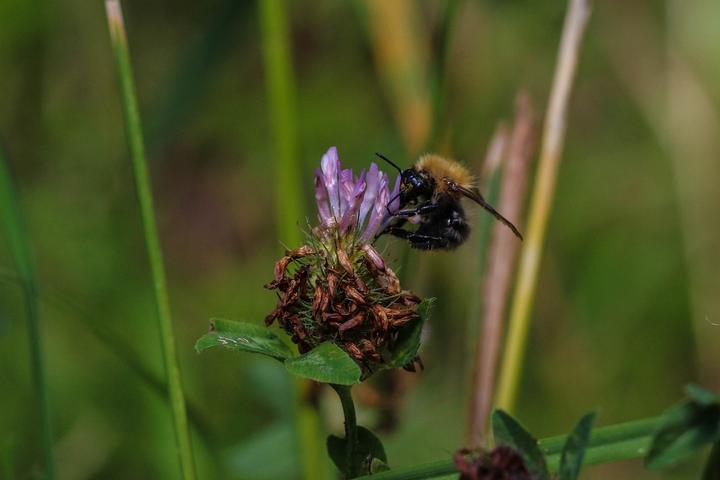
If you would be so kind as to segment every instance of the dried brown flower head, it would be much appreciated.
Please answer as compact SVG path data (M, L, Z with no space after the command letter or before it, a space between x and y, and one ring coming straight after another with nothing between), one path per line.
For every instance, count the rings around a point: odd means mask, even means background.
M341 246L337 246L333 252L309 246L290 251L276 263L274 280L264 287L278 291L278 302L274 311L266 317L266 324L270 325L276 321L285 330L302 353L328 340L335 342L360 364L366 373L372 372L383 362L384 354L392 348L401 327L418 316L417 309L420 299L410 292L402 290L394 272L382 262L379 254L368 244L359 249L350 250L350 254Z

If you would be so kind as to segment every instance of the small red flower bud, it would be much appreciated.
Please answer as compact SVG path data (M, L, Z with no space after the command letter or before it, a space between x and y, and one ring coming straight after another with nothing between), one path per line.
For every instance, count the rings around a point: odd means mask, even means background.
M499 446L489 452L478 450L461 449L456 452L453 458L455 464L460 474L459 480L532 480L532 476L527 469L520 454L508 446Z
M385 270L385 263L381 256L374 247L368 244L366 244L361 247L368 259L377 271L384 272Z

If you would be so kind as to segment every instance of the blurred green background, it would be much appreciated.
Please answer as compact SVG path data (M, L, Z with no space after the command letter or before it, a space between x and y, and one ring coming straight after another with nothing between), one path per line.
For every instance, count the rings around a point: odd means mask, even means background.
M601 425L657 414L682 396L682 385L694 380L718 391L720 380L720 214L720 3L714 0L606 0L595 4L582 52L569 114L567 138L541 272L518 416L539 437L567 432L582 413L597 408ZM0 137L20 195L39 277L42 323L58 479L179 478L170 413L155 381L164 378L147 259L126 145L115 72L102 2L2 0L0 6ZM283 248L275 219L285 207L278 202L276 148L269 110L258 4L250 1L127 0L123 4L145 132L180 359L201 478L256 479L299 478L289 378L280 365L249 355L214 351L198 356L192 346L212 315L258 322L274 307L275 295L263 289ZM444 67L435 48L448 10L444 1L313 1L286 2L293 72L302 215L314 219L313 172L326 148L336 144L344 165L364 169L378 150L406 166L428 146L466 162L479 176L485 149L498 121L511 120L516 92L528 89L542 123L566 5L564 1L461 1L449 26ZM463 443L470 380L467 324L479 290L477 233L455 253L409 254L406 287L438 299L423 352L425 372L396 376L390 402L398 425L381 434L393 467L446 458ZM0 239L0 478L36 478L41 460L40 423L34 407L24 306L11 251ZM699 456L666 472L646 472L638 461L586 469L584 479L697 479L702 460ZM317 394L324 434L342 430L341 410L331 391ZM380 419L375 391L357 392L361 423L373 427ZM399 264L404 245L390 239L389 256ZM336 475L327 463L325 478Z

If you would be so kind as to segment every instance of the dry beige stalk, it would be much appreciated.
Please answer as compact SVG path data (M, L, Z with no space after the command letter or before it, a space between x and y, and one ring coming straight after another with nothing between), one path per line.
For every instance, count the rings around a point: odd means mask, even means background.
M495 376L504 322L507 301L519 245L510 231L501 224L496 224L493 228L492 235L488 250L488 257L482 292L483 303L481 316L482 320L482 332L475 357L474 386L470 407L470 417L468 433L468 446L473 447L484 446L488 420L493 399ZM526 193L528 171L535 141L534 115L529 96L524 92L519 94L516 103L515 118L501 185L498 207L509 219L517 224L521 218Z

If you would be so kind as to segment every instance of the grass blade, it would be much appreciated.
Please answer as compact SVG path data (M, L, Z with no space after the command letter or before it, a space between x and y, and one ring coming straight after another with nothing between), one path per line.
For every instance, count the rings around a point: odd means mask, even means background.
M38 413L42 430L42 447L45 479L54 479L54 462L52 450L52 433L49 410L49 404L43 357L42 343L37 282L33 262L31 257L28 239L24 227L23 217L12 180L9 168L1 149L0 151L0 216L3 220L5 230L10 244L10 248L16 264L22 284L27 313L27 321L29 336L32 374Z
M135 180L154 289L159 327L170 402L174 424L176 441L183 480L190 480L196 478L195 467L186 412L186 408L176 351L162 254L159 242L147 164L145 156L144 143L131 66L121 6L119 0L105 0L106 10L113 51L116 63L127 137Z

